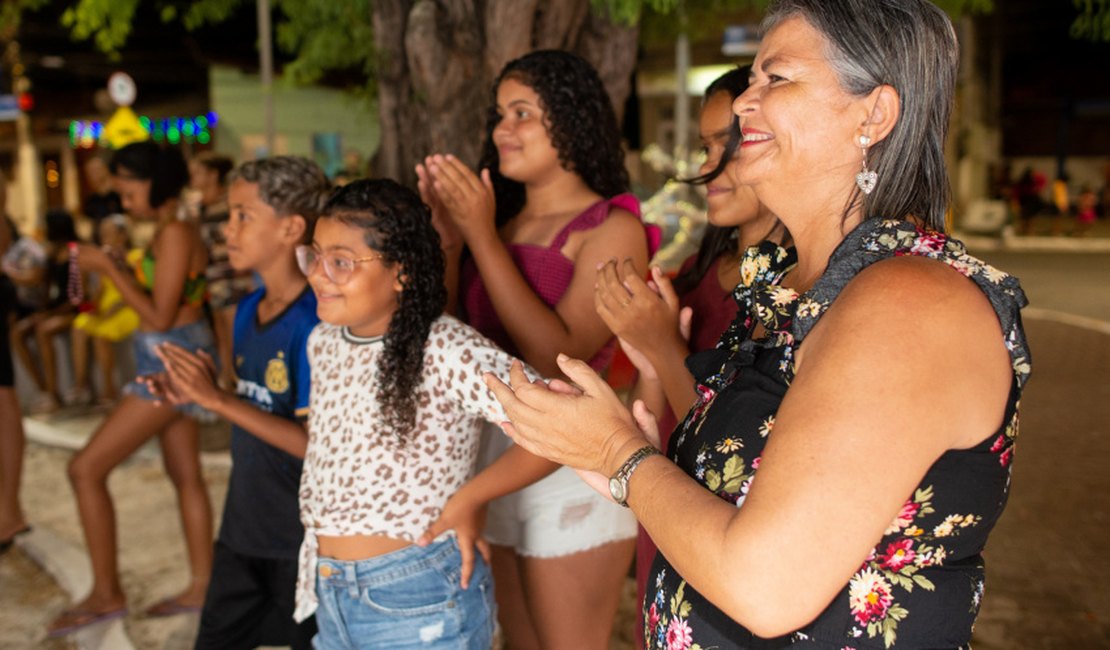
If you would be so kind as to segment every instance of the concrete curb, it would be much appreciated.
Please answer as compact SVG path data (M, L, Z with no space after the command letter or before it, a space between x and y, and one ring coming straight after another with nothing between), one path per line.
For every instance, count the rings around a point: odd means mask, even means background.
M17 539L20 548L36 563L49 573L56 583L75 600L90 591L92 583L91 571L84 550L37 526L32 532ZM81 650L136 650L126 633L122 617L110 621L92 624L70 635Z

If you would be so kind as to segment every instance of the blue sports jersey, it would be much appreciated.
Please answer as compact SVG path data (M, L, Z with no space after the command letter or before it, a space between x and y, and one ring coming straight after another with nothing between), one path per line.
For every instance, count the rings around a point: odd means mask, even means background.
M304 533L299 520L298 497L302 460L270 445L238 426L233 426L231 444L232 468L219 536L219 540L238 553L261 557L295 559ZM234 323L234 360L239 398L266 412L288 419L302 419L308 414L310 374L306 353L307 338L318 322L315 294L308 286L282 313L263 325L258 322L258 306L265 293L265 288L257 289L239 302Z

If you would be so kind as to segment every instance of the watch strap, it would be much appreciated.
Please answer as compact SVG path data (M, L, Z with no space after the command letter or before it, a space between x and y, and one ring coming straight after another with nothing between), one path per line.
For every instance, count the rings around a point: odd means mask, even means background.
M628 490L628 486L631 476L640 463L649 457L661 453L657 448L652 445L645 445L634 452L622 465L614 475L613 478L621 483L623 495L623 499L616 501L622 506L627 507Z

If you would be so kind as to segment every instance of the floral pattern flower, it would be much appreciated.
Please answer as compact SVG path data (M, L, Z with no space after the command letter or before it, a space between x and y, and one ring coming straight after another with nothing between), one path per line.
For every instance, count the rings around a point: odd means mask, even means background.
M1017 312L1026 303L1017 280L969 255L961 243L907 222L870 220L852 232L830 258L828 270L803 296L778 285L794 261L792 253L768 243L748 250L741 264L741 283L733 294L741 308L708 362L697 371L698 399L676 433L670 453L674 461L720 498L741 508L754 484L764 447L774 433L778 400L766 390L770 377L787 389L793 378L795 351L851 278L869 264L892 256L911 255L935 259L972 280L988 295L998 314L1012 363L1016 387L1000 430L974 449L945 454L903 504L838 597L814 622L789 636L791 644L846 648L937 645L935 636L922 640L922 622L942 611L949 625L966 625L968 636L982 597L983 571L978 555L1004 502L1018 430L1019 394L1030 373L1030 356ZM644 623L645 639L652 650L705 650L735 646L736 642L726 631L736 624L696 592L659 555L654 570L654 595L645 602ZM973 489L954 481L952 469L996 473L991 476L977 476ZM766 336L756 341L751 335L758 322ZM988 465L978 461L985 454L997 461ZM714 409L719 402L729 404L728 409Z

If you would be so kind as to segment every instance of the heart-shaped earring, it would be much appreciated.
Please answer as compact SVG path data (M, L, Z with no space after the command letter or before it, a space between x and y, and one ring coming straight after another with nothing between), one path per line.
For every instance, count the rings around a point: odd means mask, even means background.
M862 156L863 160L862 169L855 177L856 183L859 188L865 195L869 195L876 187L878 177L876 172L867 168L867 150L871 140L869 136L865 135L859 135L859 144L862 150Z
M864 170L856 174L856 183L860 190L865 194L870 194L875 188L877 181L877 173L872 170L867 170L865 166Z

